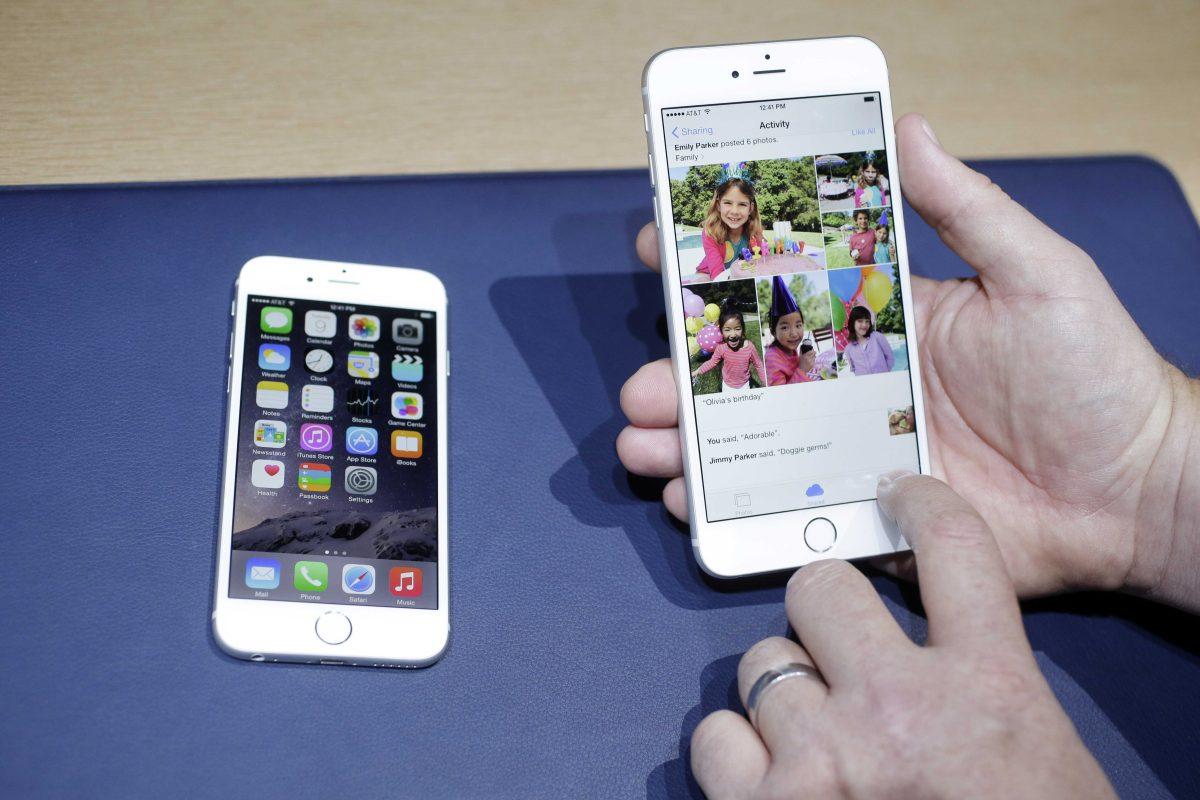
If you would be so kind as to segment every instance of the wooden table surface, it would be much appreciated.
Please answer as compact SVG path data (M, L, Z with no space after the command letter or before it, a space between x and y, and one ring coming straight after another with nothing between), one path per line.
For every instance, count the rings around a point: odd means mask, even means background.
M1194 0L1163 0L1153 3L1020 0L974 3L928 0L886 3L674 3L450 2L363 0L220 2L6 0L0 10L0 183L13 184L634 167L646 164L640 100L640 68L656 50L683 45L859 33L878 41L889 58L896 112L923 111L949 150L966 157L1143 152L1166 163L1181 180L1195 208L1200 207L1200 5Z

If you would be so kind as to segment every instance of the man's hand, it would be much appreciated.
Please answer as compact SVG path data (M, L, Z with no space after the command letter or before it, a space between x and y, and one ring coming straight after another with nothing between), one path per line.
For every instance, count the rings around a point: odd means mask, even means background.
M1014 589L985 520L943 483L927 476L904 475L880 481L879 504L912 543L921 574L920 591L929 620L929 643L919 648L906 638L863 575L843 561L821 561L798 570L787 586L787 615L800 643L781 638L765 639L746 652L738 668L738 688L744 705L760 676L795 663L817 668L819 676L799 675L773 682L756 697L754 725L732 711L718 711L702 721L692 736L691 762L696 779L710 798L850 798L854 797L1099 798L1115 796L1099 766L1086 749L1040 674L1024 632Z
M1046 227L992 183L942 150L922 117L909 114L896 125L907 199L950 247L978 272L977 278L938 282L913 276L912 283L933 471L973 505L991 526L1019 594L1034 595L1079 588L1123 588L1200 610L1200 389L1154 352L1087 254ZM674 516L688 518L677 434L677 395L668 359L641 367L622 389L621 405L631 423L616 440L619 456L631 472L669 478L663 501ZM649 224L637 237L638 255L653 268L659 267L655 228ZM892 572L911 573L911 556L889 561Z

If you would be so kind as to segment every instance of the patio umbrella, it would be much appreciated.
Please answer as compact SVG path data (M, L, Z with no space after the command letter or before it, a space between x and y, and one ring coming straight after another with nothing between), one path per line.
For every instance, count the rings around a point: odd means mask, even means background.
M815 164L818 169L822 167L828 167L831 174L834 167L840 167L846 165L848 162L840 156L834 155L823 155L815 158Z

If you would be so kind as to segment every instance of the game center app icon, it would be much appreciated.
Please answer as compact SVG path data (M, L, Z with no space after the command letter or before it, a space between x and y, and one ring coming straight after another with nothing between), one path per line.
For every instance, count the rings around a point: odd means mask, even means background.
M259 420L255 422L253 433L253 439L256 446L271 448L282 448L286 446L287 436L287 424L277 420Z
M297 485L301 491L320 493L330 492L331 482L331 469L329 465L316 462L300 462L298 470Z
M369 427L351 426L346 430L345 443L347 452L356 455L375 455L378 450L378 435L376 430Z
M291 332L293 323L293 312L290 308L279 306L264 306L260 313L260 328L262 332L272 334L284 335Z
M375 592L375 568L370 565L348 564L343 567L342 580L343 591L349 594L369 595Z
M400 429L391 431L391 454L398 458L408 458L413 459L421 457L423 453L423 437L420 432Z
M353 350L348 353L347 365L349 374L354 377L369 379L373 379L379 376L380 363L378 354L372 351Z
M410 566L392 567L389 576L389 588L393 596L402 597L416 597L422 595L422 580L423 574L421 568Z
M398 382L419 383L423 378L423 360L421 356L408 354L395 354L392 363L392 378Z
M354 314L349 317L348 332L351 339L358 341L371 342L378 341L380 337L380 321L377 316L362 314Z
M314 310L306 311L305 320L305 335L316 338L331 338L335 336L336 330L336 316L333 312Z
M391 412L393 417L410 420L420 420L423 415L423 399L421 395L414 392L405 392L401 391L392 393L391 400Z
M260 558L251 558L246 561L245 584L248 588L269 590L279 587L281 570L280 563L276 559Z
M288 345L273 343L267 343L259 346L258 365L260 369L274 371L286 371L290 366L291 351Z
M252 463L251 476L251 482L255 487L267 489L277 489L283 487L285 476L285 466L282 461L269 459L257 459Z

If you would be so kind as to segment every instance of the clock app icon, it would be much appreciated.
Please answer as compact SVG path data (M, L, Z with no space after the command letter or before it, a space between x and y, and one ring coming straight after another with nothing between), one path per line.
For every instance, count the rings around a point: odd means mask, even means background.
M305 367L311 372L321 374L329 372L333 368L334 362L332 354L327 350L320 348L311 348L306 351L305 358Z

